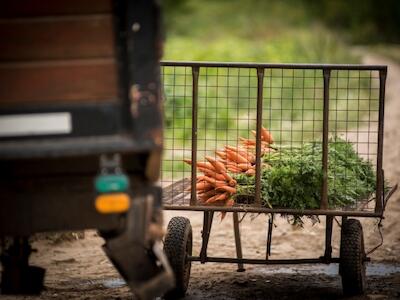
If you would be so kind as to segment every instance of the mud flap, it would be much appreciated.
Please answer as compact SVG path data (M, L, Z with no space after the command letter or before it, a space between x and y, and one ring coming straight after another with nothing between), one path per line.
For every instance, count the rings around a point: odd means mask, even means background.
M105 252L133 292L141 299L152 299L163 294L174 287L174 275L167 259L162 249L161 241L162 233L161 207L156 202L160 197L158 188L151 188L151 190L134 197L130 208L126 217L126 227L125 231L116 237L106 238L106 243L103 247Z

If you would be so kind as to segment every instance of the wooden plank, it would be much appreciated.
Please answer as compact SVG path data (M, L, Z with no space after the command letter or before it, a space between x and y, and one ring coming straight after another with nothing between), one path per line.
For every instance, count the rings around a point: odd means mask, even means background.
M114 40L112 20L112 15L94 15L92 16L81 16L49 18L12 19L0 20L0 34L2 41L0 44L0 61L21 60L69 59L74 58L114 57Z
M118 96L117 75L115 61L111 59L89 59L82 60L30 63L10 63L0 65L0 106L18 105L22 103L30 104L35 103L57 103L91 101L96 101L100 102L116 100Z
M38 0L10 0L1 2L0 17L34 17L38 16L61 15L81 14L100 13L108 13L112 11L112 0Z

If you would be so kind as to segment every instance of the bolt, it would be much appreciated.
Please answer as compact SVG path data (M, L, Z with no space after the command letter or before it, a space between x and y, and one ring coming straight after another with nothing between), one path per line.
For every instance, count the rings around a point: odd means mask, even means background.
M132 26L132 31L134 32L138 32L139 31L141 26L140 25L139 23L135 22Z

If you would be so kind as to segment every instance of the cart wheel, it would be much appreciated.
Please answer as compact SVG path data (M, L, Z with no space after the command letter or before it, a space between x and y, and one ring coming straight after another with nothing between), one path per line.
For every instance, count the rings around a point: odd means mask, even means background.
M341 236L340 257L339 272L341 276L342 280L343 293L347 296L354 296L363 294L366 287L366 272L365 255L363 235L362 225L357 219L349 219L343 223Z
M164 250L174 272L176 284L175 288L165 295L165 299L176 299L182 297L184 297L188 287L191 268L191 262L187 260L187 256L192 255L192 228L189 219L182 217L174 217L169 221L164 243Z

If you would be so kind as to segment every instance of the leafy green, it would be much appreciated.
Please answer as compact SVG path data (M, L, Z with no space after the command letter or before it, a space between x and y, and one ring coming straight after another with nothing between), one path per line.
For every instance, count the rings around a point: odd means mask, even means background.
M289 148L281 147L276 151L263 156L263 164L261 182L261 193L263 204L269 207L289 208L302 210L318 208L321 199L322 177L322 142L310 142L296 148ZM330 208L335 208L355 205L360 200L369 198L375 190L375 175L371 163L358 156L351 143L339 138L329 140L328 149L328 199ZM255 193L255 177L241 174L234 176L238 183L235 199L240 202L247 198L251 198Z

